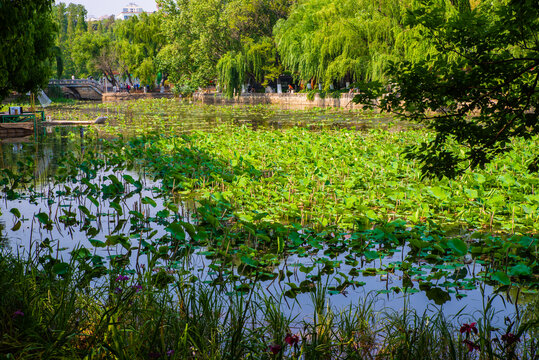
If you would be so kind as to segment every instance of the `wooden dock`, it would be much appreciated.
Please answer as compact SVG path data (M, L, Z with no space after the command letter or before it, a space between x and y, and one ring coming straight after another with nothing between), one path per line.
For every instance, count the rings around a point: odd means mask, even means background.
M0 138L22 137L30 135L34 132L34 122L22 122L20 123L0 123Z
M81 121L63 120L49 120L45 121L45 116L43 111L38 111L34 112L25 112L18 114L0 113L0 139L24 137L33 134L37 136L38 131L43 131L45 127L60 126L88 126L96 124L105 124L107 119L106 117L101 117L101 116L94 120Z
M100 116L93 120L80 121L66 120L48 120L43 122L42 125L47 126L84 126L105 124L107 120L107 117Z
M24 112L16 114L0 113L0 138L21 137L29 135L33 133L37 134L38 123L44 122L44 111L36 111L34 112Z
M48 120L44 122L43 121L42 125L47 126L86 126L95 124L95 121L73 121L53 120Z

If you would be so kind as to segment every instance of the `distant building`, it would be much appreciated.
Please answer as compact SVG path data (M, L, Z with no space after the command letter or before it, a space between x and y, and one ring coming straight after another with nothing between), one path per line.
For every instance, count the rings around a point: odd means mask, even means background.
M115 19L115 15L102 15L104 16L100 16L98 19L98 21L100 21L107 20L113 18L111 19Z
M91 22L107 20L111 18L116 18L116 16L114 15L105 15L98 17L96 17L92 15L88 15L86 19L87 22Z
M140 14L144 13L144 10L135 3L129 3L129 4L125 6L122 10L122 12L117 15L116 16L116 20L126 20L134 16L140 15Z

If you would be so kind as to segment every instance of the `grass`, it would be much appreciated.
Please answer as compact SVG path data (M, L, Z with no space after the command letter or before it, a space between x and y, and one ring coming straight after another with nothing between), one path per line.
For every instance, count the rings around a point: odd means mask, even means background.
M327 288L321 283L312 294L313 315L302 319L290 319L283 311L282 299L264 296L259 292L225 294L218 288L198 282L192 283L175 274L172 286L161 287L150 269L140 274L120 275L110 268L107 281L89 284L84 265L72 263L74 269L59 275L39 265L41 260L37 258L23 259L4 254L0 258L0 330L0 355L6 359L149 359L440 359L536 359L538 346L536 335L537 302L528 306L529 323L518 324L508 319L506 329L493 330L489 325L491 315L489 307L473 322L469 332L458 328L462 318L470 317L459 312L454 319L445 319L442 309L418 315L405 300L403 309L387 309L375 312L372 297L363 298L363 302L335 312L326 296ZM474 344L471 352L465 340Z

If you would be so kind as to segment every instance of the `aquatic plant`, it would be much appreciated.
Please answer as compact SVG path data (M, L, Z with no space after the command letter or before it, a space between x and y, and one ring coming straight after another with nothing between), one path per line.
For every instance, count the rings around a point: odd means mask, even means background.
M402 132L377 128L364 131L299 126L288 129L259 128L223 123L208 131L148 133L143 127L145 121L154 121L158 129L166 127L166 121L181 121L181 116L158 120L162 115L134 117L126 109L111 121L108 134L130 125L143 135L106 136L101 129L73 132L58 130L49 136L65 146L51 171L39 174L40 165L30 154L47 153L41 146L23 145L19 151L2 155L9 164L0 174L6 208L2 207L3 236L28 239L26 260L4 251L3 289L9 292L2 315L8 325L39 313L42 321L8 329L12 340L1 343L1 348L24 357L55 356L68 348L73 359L90 350L95 357L169 356L179 358L210 358L389 357L421 357L441 358L444 351L459 359L468 356L469 346L481 346L481 353L508 354L514 351L529 359L536 355L536 318L526 322L520 312L522 299L537 297L536 178L519 172L527 163L525 148L536 146L526 142L516 144L520 153L511 153L483 171L466 173L457 181L422 179L414 163L401 156L407 145L430 134L418 128ZM442 308L422 315L409 307L398 313L380 314L373 304L377 297L399 294L412 299L419 292L439 306L487 287L486 304L479 316L446 318ZM514 292L515 310L505 329L495 336L488 331L494 322L490 316L497 293L509 299ZM330 299L358 293L366 284L377 284L372 300L364 300L361 306L336 309L330 306ZM289 302L307 304L310 295L314 311L303 319L286 315L283 307ZM269 118L280 113L272 108L223 108L233 119L240 119L250 111ZM131 103L128 108L145 107L159 114L169 101ZM318 117L341 119L342 112L321 109L311 113L313 123L320 123ZM458 338L460 326L477 322L478 338L473 330ZM192 112L206 111L215 115L215 108L195 107ZM97 109L126 107L121 104L99 105ZM24 343L23 334L29 332L37 334ZM54 324L53 335L49 335L48 324ZM46 345L33 347L37 338ZM47 299L49 289L56 297Z

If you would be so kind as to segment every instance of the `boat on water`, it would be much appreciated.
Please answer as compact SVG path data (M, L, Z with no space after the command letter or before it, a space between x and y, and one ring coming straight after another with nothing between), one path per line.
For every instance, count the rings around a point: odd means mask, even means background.
M38 111L24 112L22 107L10 107L9 111L7 112L0 113L0 138L21 137L37 133L38 125L45 121L45 116L44 111Z

